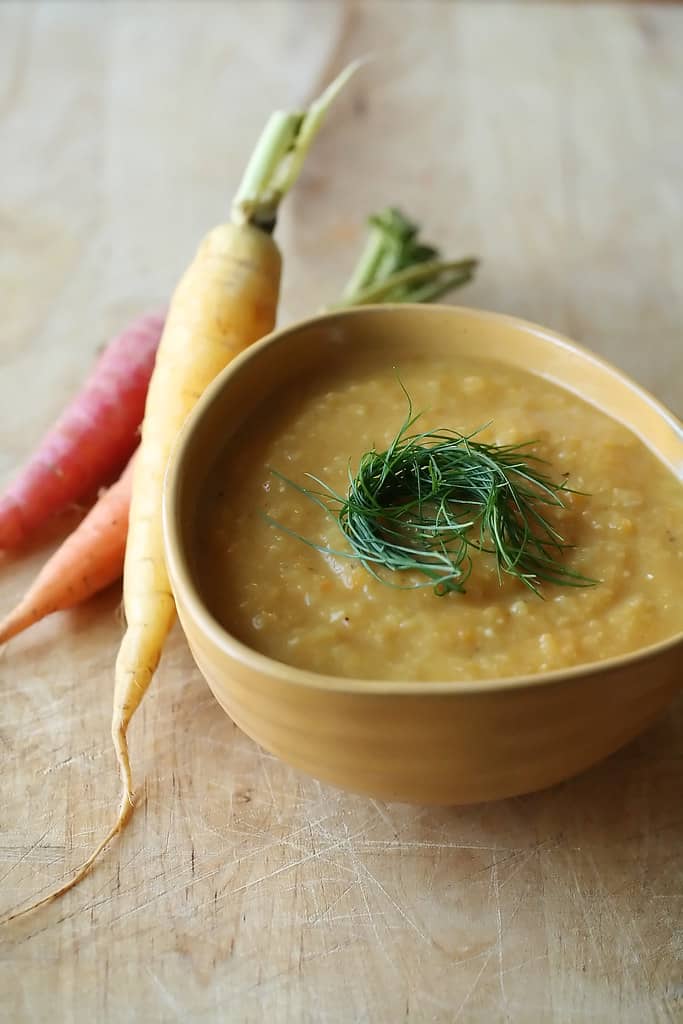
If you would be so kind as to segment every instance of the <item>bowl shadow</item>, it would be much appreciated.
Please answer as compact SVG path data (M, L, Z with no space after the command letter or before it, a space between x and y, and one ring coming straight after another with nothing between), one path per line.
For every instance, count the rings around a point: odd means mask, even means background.
M634 856L639 855L636 846L654 841L674 853L683 840L683 699L681 695L655 724L623 748L579 775L541 791L489 803L456 808L428 809L420 820L422 827L431 825L456 838L464 830L474 826L482 838L505 842L515 837L528 843L564 845L569 848L602 847L620 848L620 860L628 860L630 847Z

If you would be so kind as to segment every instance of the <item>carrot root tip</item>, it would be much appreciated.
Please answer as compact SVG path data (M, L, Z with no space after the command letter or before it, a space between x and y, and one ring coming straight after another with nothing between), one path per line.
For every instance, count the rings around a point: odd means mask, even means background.
M127 798L128 794L124 792L115 823L104 838L86 860L66 883L51 892L46 896L26 907L12 912L7 916L0 920L0 925L6 925L31 913L65 894L77 885L89 872L97 859L117 834L123 830L132 812L132 806Z

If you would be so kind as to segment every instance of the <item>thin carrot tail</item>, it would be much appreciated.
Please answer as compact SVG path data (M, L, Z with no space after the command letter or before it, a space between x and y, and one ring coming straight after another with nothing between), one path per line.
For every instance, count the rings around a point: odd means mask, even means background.
M15 609L0 622L0 645L2 645L20 633L34 623L35 619L32 607L28 602L22 601Z
M132 812L133 807L126 793L123 792L117 818L114 824L107 834L85 861L68 881L39 900L24 908L14 911L0 921L0 925L4 925L23 917L60 897L76 886L90 871L96 860L114 838L125 826Z
M115 710L112 722L112 734L121 780L121 796L117 817L109 831L85 861L68 881L44 897L25 908L19 910L0 920L0 924L8 923L26 915L66 893L75 886L89 873L95 862L115 837L126 825L132 813L134 805L134 794L127 739L127 731L131 718L148 688L159 660L160 650L154 650L144 629L129 629L124 636L116 663ZM170 595L166 595L166 619L169 629L173 620L174 608ZM144 670L130 670L129 665L145 664Z

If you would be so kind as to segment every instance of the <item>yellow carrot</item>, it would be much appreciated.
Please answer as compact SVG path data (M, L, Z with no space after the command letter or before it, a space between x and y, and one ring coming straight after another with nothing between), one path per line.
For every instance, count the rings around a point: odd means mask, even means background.
M124 571L124 607L127 626L116 662L112 734L122 782L122 794L117 818L107 835L69 881L13 918L26 913L68 891L84 877L100 853L128 821L133 805L133 786L126 735L129 723L152 679L176 611L164 562L161 521L162 484L170 452L185 419L209 383L242 350L274 327L279 291L281 256L270 234L274 228L278 205L296 179L306 153L331 101L356 69L351 64L305 113L275 113L266 125L234 201L231 222L215 228L206 237L172 297L148 392L140 444L135 461Z
M140 447L134 474L124 570L124 605L127 627L117 658L112 734L122 775L125 803L132 802L132 783L126 738L126 729L157 667L163 644L174 618L175 608L164 561L160 515L163 478L171 448L191 408L207 386L236 354L274 328L279 291L280 255L271 237L255 226L227 224L216 228L207 236L173 296L148 394Z

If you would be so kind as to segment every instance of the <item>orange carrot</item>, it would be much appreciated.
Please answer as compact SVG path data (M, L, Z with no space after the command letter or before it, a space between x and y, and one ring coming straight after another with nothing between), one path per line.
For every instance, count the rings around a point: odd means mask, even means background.
M133 457L117 482L104 493L76 529L49 559L19 604L0 624L0 645L25 629L54 612L70 608L84 601L120 578L123 566L129 513Z
M115 475L130 457L138 441L138 430L143 416L146 394L164 321L161 315L147 315L134 322L127 330L112 340L98 360L80 392L68 406L20 473L0 497L0 550L14 549L22 544L50 518L92 493Z

